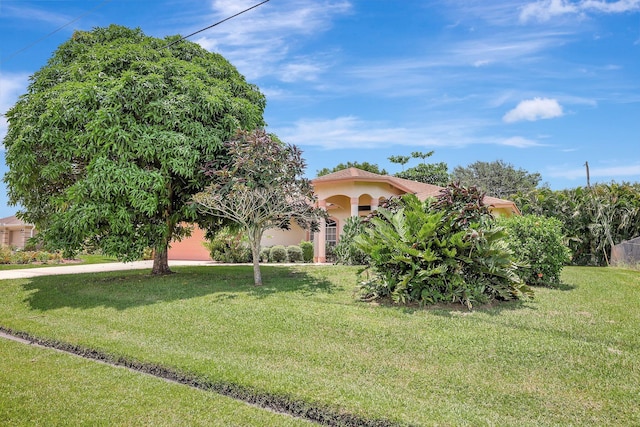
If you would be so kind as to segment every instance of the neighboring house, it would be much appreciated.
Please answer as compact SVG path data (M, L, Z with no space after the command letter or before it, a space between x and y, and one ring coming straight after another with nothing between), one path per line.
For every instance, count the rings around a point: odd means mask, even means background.
M34 225L26 223L15 216L0 218L0 246L11 247L18 249L24 249L29 238L33 237L36 233Z
M261 242L261 246L286 245L296 245L305 240L314 242L314 262L327 262L326 247L337 243L346 219L351 216L365 216L377 208L381 200L409 193L415 194L421 200L437 196L444 187L437 186L386 175L381 175L354 168L350 168L316 178L311 181L320 207L327 211L329 219L322 221L319 233L311 233L292 223L290 230L271 229L266 231ZM202 232L196 228L192 237L179 242L173 242L169 252L169 259L202 259L202 253L195 251L191 256L185 248L203 248ZM509 216L520 213L514 202L486 196L484 200L494 214Z

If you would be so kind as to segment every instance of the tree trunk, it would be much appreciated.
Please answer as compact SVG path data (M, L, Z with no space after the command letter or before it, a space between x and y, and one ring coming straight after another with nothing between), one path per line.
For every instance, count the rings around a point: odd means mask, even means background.
M260 267L259 263L260 261L260 256L259 252L260 246L260 241L256 242L251 242L252 252L253 263L254 283L255 286L262 286L262 279Z
M165 247L160 248L156 248L154 252L154 259L152 271L151 275L165 275L174 273L170 269L168 263L168 245L163 246Z

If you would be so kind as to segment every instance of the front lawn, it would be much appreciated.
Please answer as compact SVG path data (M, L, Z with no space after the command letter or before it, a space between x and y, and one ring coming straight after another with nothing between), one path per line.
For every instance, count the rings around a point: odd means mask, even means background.
M201 426L302 426L311 424L285 415L272 413L213 393L209 393L126 370L90 361L71 355L0 339L0 426L104 425L174 426L178 425Z
M339 413L412 425L640 425L640 416L636 410L640 395L640 339L636 330L640 320L640 272L599 268L565 268L563 289L536 289L536 300L524 303L513 302L467 312L457 306L426 310L368 304L353 299L356 267L302 266L263 266L265 287L253 287L251 266L174 268L179 274L158 278L141 271L0 281L0 326L39 337L95 349L116 357L156 364L213 382L308 404Z

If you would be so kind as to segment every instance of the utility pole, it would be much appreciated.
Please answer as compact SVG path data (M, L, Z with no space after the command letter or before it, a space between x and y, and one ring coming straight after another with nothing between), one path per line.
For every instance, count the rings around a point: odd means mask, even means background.
M587 160L585 163L586 170L587 182L587 188L591 189L590 188L590 178L589 165Z

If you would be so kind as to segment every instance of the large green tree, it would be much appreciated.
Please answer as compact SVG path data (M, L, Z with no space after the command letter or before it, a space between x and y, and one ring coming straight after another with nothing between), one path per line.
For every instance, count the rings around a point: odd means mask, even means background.
M195 43L184 41L165 47L179 36L158 39L146 36L139 30L112 25L87 32L77 32L56 50L46 65L32 76L28 90L6 114L9 126L4 142L9 169L4 178L8 186L10 203L22 205L21 218L36 224L47 246L74 252L89 244L96 245L106 253L127 260L136 259L148 246L155 250L153 274L168 273L167 249L172 239L184 236L188 231L179 225L184 221L205 221L189 203L193 194L202 190L208 182L201 165L224 154L223 144L238 128L251 129L263 125L264 96L221 56L207 51Z
M530 173L521 168L517 169L511 164L500 160L492 162L477 161L466 167L459 166L454 169L452 175L453 181L457 181L466 186L476 186L488 195L500 198L506 198L518 192L526 192L535 189L538 185L542 176L538 173Z

